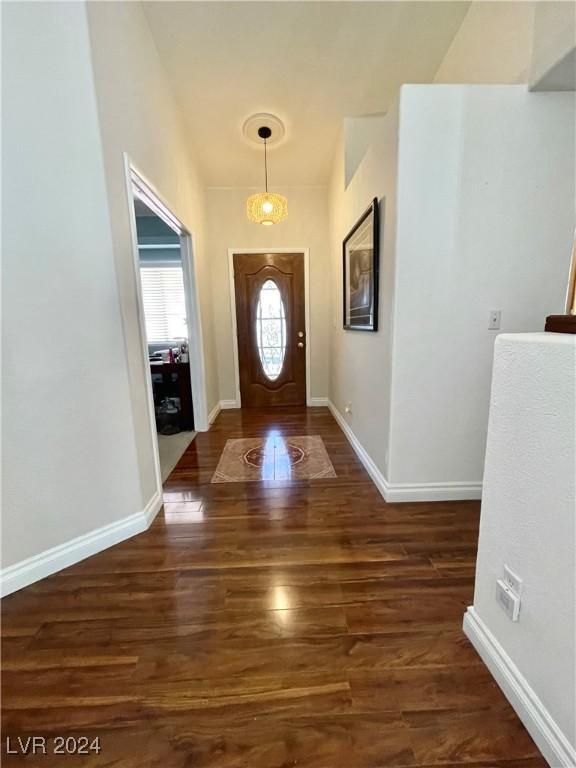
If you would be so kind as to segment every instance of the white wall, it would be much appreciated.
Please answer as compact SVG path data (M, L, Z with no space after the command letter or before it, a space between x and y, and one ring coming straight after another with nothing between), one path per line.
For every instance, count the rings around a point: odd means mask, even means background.
M397 146L398 130L398 108L395 104L380 121L381 129L347 187L345 175L345 139L342 133L337 151L330 189L330 259L332 278L331 359L330 398L340 414L344 414L347 404L351 403L351 412L346 418L350 427L381 471L386 475L387 465L390 410L390 392L392 353L392 330L395 258ZM358 332L344 331L342 327L342 241L375 196L380 202L380 228L381 238L379 296L379 330L375 332Z
M3 478L2 564L4 568L89 531L143 509L132 429L130 394L106 200L106 191L84 4L77 3L3 3L3 136L2 159L3 203Z
M127 359L130 377L135 437L139 463L143 498L147 500L154 490L153 446L146 404L146 378L149 364L143 358L140 342L130 235L129 217L122 155L126 151L137 167L156 188L194 237L196 273L200 295L206 369L207 400L209 411L219 399L213 338L210 270L203 238L204 203L202 186L188 150L186 132L148 27L142 7L139 3L88 3L88 12L96 91L98 102L115 258L126 342Z
M383 134L387 123L385 114L376 114L359 117L349 117L344 119L343 124L345 187L350 182L368 151L373 144L378 142L378 137Z
M246 214L246 198L256 190L237 188L209 188L206 193L207 233L206 231L207 257L211 265L214 303L215 339L218 358L218 378L220 385L220 400L235 400L235 385L228 252L228 248L291 248L308 247L310 251L310 337L308 341L311 353L311 397L326 398L328 391L329 323L330 289L328 254L328 209L326 189L321 187L274 189L288 198L288 219L271 227L263 227L248 221Z
M575 114L573 94L534 94L519 86L406 86L402 92L399 170L396 302L389 479L394 483L479 483L482 478L494 333L487 328L490 309L502 309L502 331L540 331L548 314L562 311L574 229L574 181Z
M4 61L3 76L4 116L3 156L4 284L4 466L3 569L3 589L12 590L145 528L157 506L152 436L145 397L148 366L140 346L130 225L130 200L125 186L123 152L127 153L194 235L196 276L200 292L209 408L219 400L212 328L210 271L202 245L203 193L186 145L186 135L139 3L8 3L3 6Z
M559 63L565 61L567 65L572 67L572 72L565 75L566 82L570 82L573 90L574 84L573 60L569 56L576 49L576 7L574 3L568 2L539 2L536 8L533 33L533 44L529 78L531 87L536 87L540 90L546 90L546 83L551 81L553 72Z
M435 83L491 84L502 83L527 83L530 69L534 15L536 3L525 1L505 2L492 2L484 0L475 0L471 5L436 74Z
M505 665L510 672L505 689L552 766L572 766L576 764L576 652L574 635L576 596L574 544L575 540L576 392L576 337L558 334L501 335L496 342L474 602L464 627L502 685L502 670ZM495 601L495 582L502 577L505 563L523 580L519 622L513 624ZM529 714L537 712L553 735L533 723ZM518 690L528 696L529 705L518 703ZM570 745L561 749L562 735Z
M574 58L576 47L576 8L573 2L550 0L534 2L475 0L470 7L436 74L434 83L488 84L512 84L529 83L531 88L539 90L574 90Z
M487 328L490 309L502 310L502 331L541 330L547 314L562 310L574 227L574 94L533 94L523 86L470 86L418 85L402 87L399 128L392 112L384 133L376 141L345 190L342 145L337 157L331 192L333 307L330 396L341 415L349 402L353 408L346 421L384 479L390 499L475 498L481 493L494 333ZM380 287L380 331L375 334L342 331L340 242L372 197L385 198Z

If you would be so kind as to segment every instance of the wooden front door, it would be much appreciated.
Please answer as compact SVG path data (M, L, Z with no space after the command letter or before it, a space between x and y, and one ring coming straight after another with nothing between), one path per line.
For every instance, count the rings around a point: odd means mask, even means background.
M284 254L234 254L234 270L241 402L243 407L306 405L306 363L304 257L302 253Z

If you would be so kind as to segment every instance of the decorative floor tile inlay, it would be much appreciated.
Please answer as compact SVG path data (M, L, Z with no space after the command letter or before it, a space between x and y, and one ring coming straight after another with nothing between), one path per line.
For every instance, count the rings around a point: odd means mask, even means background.
M227 440L211 483L258 481L287 481L337 477L321 436L308 436L286 437L273 434L265 438L253 438L231 439Z

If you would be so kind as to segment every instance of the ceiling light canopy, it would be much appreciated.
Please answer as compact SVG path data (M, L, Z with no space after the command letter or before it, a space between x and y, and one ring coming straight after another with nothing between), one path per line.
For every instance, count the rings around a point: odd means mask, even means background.
M242 133L246 142L252 145L262 146L262 138L259 134L259 129L264 126L270 129L271 134L267 141L268 148L279 146L286 137L286 127L281 119L276 115L269 113L262 112L253 114L246 119L242 127Z
M286 219L288 214L287 205L287 198L279 194L268 191L267 160L267 140L271 137L272 133L271 129L267 126L263 126L258 129L258 136L264 141L265 191L250 196L247 200L247 216L250 221L264 225L271 225L277 223Z

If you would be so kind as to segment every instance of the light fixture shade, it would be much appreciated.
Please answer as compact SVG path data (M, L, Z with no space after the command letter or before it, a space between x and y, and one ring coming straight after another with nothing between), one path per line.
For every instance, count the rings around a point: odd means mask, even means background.
M264 192L251 195L247 200L247 215L249 220L253 222L265 225L271 225L277 223L286 219L288 214L287 203L287 198L277 193Z

